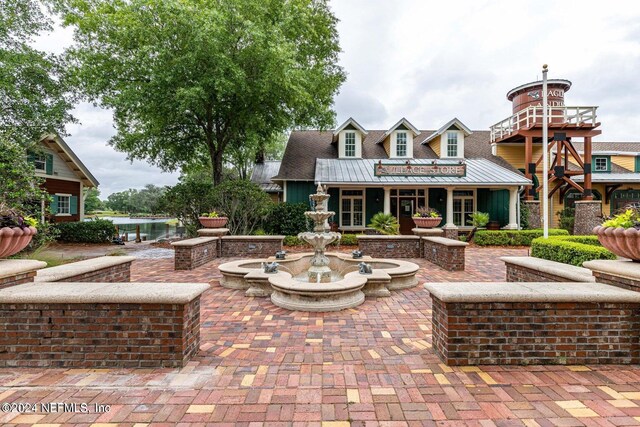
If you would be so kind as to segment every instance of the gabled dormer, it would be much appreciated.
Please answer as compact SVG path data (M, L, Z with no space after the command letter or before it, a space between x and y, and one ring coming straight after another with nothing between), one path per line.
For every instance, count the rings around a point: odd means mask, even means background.
M407 120L403 118L386 131L378 142L383 144L385 150L389 158L413 158L413 139L420 134L420 131Z
M440 158L444 159L449 158L464 158L464 139L471 134L471 130L455 117L439 129L427 137L421 144L428 144Z
M349 159L350 158L362 158L362 142L368 133L363 127L352 118L351 117L333 132L333 138L338 144L338 148L339 158Z

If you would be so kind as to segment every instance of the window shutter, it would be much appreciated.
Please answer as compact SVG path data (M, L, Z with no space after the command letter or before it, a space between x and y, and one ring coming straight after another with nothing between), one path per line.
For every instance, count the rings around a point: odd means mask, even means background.
M78 212L78 197L76 196L71 196L70 199L70 214L72 215L76 215Z
M52 195L52 200L49 206L49 210L51 214L56 215L58 212L58 198L56 195Z
M27 155L27 161L31 164L33 164L35 161L35 156L32 152L28 152Z
M46 154L46 174L49 175L53 175L53 155L51 154Z

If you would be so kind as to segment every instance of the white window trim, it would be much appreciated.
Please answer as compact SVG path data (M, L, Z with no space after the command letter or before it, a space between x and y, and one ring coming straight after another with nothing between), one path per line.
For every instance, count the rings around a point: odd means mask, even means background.
M456 131L446 130L440 137L440 148L441 158L449 158L464 159L464 131ZM453 157L448 156L448 135L450 132L454 132L457 134L458 142L457 156Z
M34 157L34 165L36 172L39 172L46 173L46 155L37 155L37 153ZM37 164L40 162L41 161L43 166L42 168L38 168ZM38 159L42 157L42 160Z
M354 131L346 131L344 134L344 157L347 158L355 158L356 156L357 148L356 150L357 143L356 132ZM347 152L347 136L351 136L352 134L353 138L353 155L348 155Z
M339 207L339 225L340 229L347 230L360 230L366 228L366 188L340 188ZM362 206L363 224L358 226L351 225L349 226L343 226L342 221L342 209L343 191L362 191L362 196L358 196L348 195L343 198L350 199L362 199ZM351 211L351 223L353 223L353 211Z
M70 200L73 196L72 194L62 193L55 193L55 196L59 197L60 196L69 198L69 213L57 213L53 216L72 216L72 214L70 212ZM59 210L59 206L58 204L58 208Z
M399 130L393 132L390 136L390 158L400 158L402 159L413 158L413 135L411 131L407 130ZM397 156L397 139L398 133L406 133L406 140L407 148L405 156Z
M339 133L338 141L339 149L339 158L344 159L357 159L362 158L362 136L361 132L351 129L347 130L344 130ZM345 145L346 133L355 133L355 156L346 156L345 149Z
M454 191L472 191L473 193L473 211L471 212L477 212L477 189L473 188L458 188L456 187ZM468 224L464 224L462 225L458 225L456 226L460 229L469 228L473 228L473 226ZM452 224L453 222L453 217L451 220ZM454 194L454 201L456 197Z
M594 160L594 171L597 172L607 172L609 168L609 159L606 157L595 157ZM605 165L604 169L599 169L597 166L597 161L599 160L603 160L605 161Z

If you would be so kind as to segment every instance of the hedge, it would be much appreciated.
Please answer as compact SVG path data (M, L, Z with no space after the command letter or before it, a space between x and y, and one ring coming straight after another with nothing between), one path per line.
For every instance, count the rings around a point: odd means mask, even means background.
M115 233L115 226L111 220L97 219L92 221L82 222L68 222L55 224L55 228L59 230L60 234L57 240L65 242L80 243L101 243L110 242Z
M340 240L332 243L331 246L336 246L339 244L342 246L358 246L357 234L343 234ZM298 246L309 245L301 239L294 235L289 235L284 237L283 246Z
M531 245L531 256L577 266L581 266L586 261L597 259L617 259L613 253L599 245L596 236L562 236L547 239L539 238L534 239Z
M543 229L533 229L531 230L480 230L476 231L473 241L476 244L480 246L530 246L532 241L536 238L543 236ZM569 235L568 231L560 229L549 229L549 236L567 236Z

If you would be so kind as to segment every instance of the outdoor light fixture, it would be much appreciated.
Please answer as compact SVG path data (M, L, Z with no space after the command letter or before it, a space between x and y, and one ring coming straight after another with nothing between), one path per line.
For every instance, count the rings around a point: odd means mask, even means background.
M382 169L382 161L380 160L379 159L377 167L378 169Z
M437 164L437 160L435 159L431 161L432 165L436 165Z

